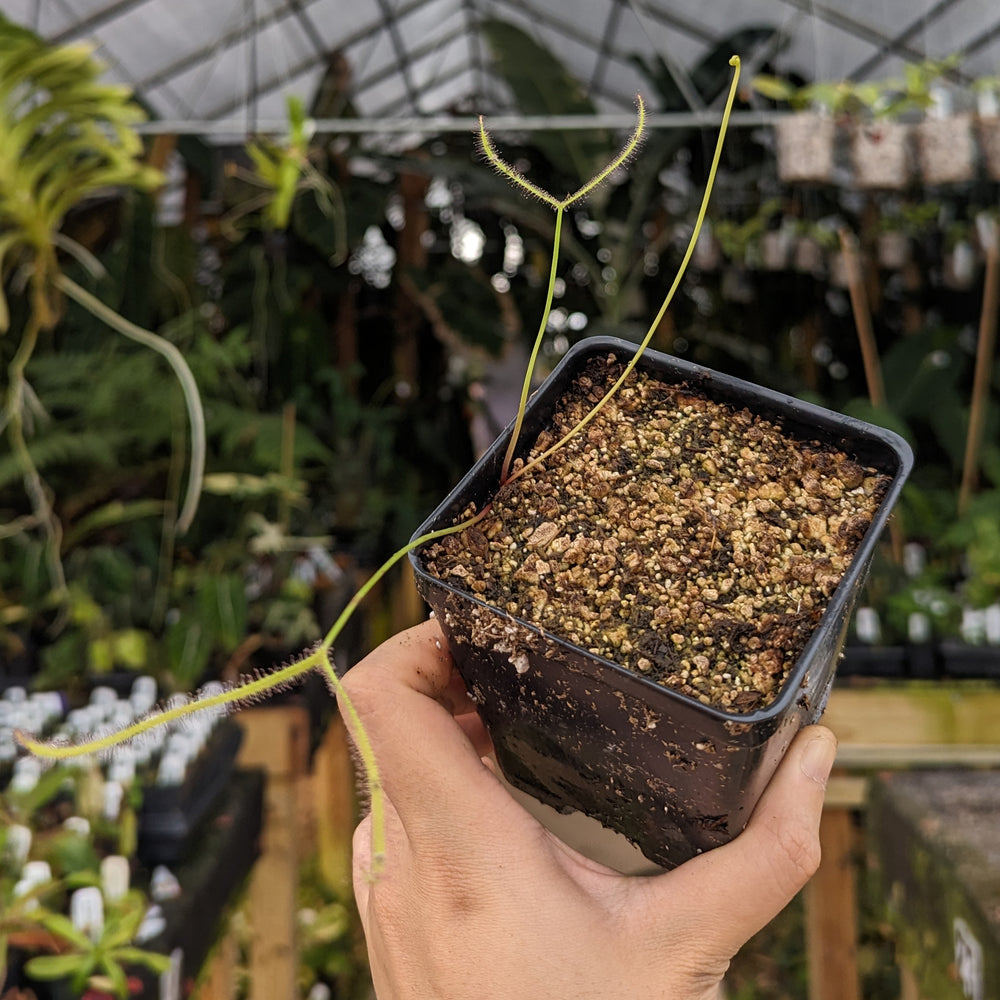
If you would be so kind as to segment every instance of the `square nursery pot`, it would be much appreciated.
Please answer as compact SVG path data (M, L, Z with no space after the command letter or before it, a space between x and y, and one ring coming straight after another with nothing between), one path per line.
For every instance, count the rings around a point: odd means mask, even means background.
M706 694L667 687L641 674L652 665L676 664L670 631L655 633L648 614L622 648L641 653L637 670L626 668L523 617L496 608L471 592L475 583L463 567L442 571L443 559L466 558L490 545L485 533L454 535L410 553L418 587L443 627L454 659L492 737L502 772L512 784L561 812L580 811L625 836L655 863L670 868L739 834L797 729L817 719L825 706L849 620L878 539L912 462L908 446L893 433L683 361L647 350L637 367L673 389L729 406L757 429L757 417L779 424L785 436L831 446L859 472L881 485L869 519L856 525L854 554L823 609L817 605L797 637L802 650L767 698L724 695L730 707L718 707ZM529 401L518 453L523 458L550 423L558 402L579 374L631 358L635 344L601 336L582 341L570 351ZM478 510L496 498L509 427L413 536L453 524L472 504ZM619 510L628 489L620 484L607 490L608 477L630 481L635 460L625 449L607 455L607 477L580 477L609 510ZM545 506L558 502L540 487L536 522L520 543L495 535L501 551L545 545ZM689 453L699 465L693 473L680 469L677 490L713 480L704 449L693 444ZM753 430L739 441L741 460L758 462ZM597 420L579 437L580 449L594 449ZM628 537L624 515L604 522L617 537ZM586 595L597 603L606 598L610 584ZM726 598L707 590L700 596L724 606ZM568 517L583 518L583 508L572 507ZM780 515L758 498L756 508ZM643 457L653 470L665 465ZM714 530L708 552L717 551ZM785 618L799 620L799 608ZM535 491L525 501L536 504Z
M915 128L919 164L922 178L925 184L932 186L964 183L972 180L975 172L976 154L971 114L964 113L943 117L929 117L918 123Z
M777 170L780 181L788 183L829 183L833 177L836 124L832 118L812 112L801 112L788 115L777 120L774 126L775 134Z
M989 178L994 181L1000 181L1000 115L979 115L976 123L979 142L986 172Z
M893 121L876 121L859 124L853 129L851 136L851 162L857 187L864 190L903 190L910 182L912 157L910 147L911 125Z

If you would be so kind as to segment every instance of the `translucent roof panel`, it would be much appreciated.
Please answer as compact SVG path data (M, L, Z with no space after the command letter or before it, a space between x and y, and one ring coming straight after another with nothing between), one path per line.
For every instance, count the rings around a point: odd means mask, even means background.
M763 65L808 79L878 79L898 73L902 64L962 52L963 58L951 81L960 86L979 76L1000 76L1000 9L992 0L666 0L361 0L4 0L5 14L54 41L93 40L112 77L131 85L164 129L230 140L248 132L281 129L287 95L298 94L318 118L331 119L349 113L377 132L381 123L458 114L543 111L514 107L512 91L499 76L486 25L505 21L551 52L581 84L596 112L630 114L638 89L657 103L641 64L669 75L688 109L704 107L692 75L707 55L737 40L741 57L751 70Z

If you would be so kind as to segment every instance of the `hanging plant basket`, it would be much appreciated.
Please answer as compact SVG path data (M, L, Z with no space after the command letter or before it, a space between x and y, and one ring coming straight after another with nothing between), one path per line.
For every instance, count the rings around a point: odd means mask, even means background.
M788 115L777 120L774 126L778 177L784 183L829 183L833 178L836 126L833 119L813 112L801 112Z
M419 588L443 626L453 656L491 734L501 769L512 784L562 812L578 810L623 834L659 865L671 867L738 834L796 731L822 713L852 610L875 546L911 462L907 445L889 432L665 355L647 352L622 390L578 436L525 475L498 486L509 428L417 532L417 537L491 505L481 523L410 554ZM611 338L590 338L572 349L529 402L519 454L554 440L598 399L635 349L633 344ZM817 534L848 541L839 569L812 550ZM789 536L798 539L780 556L772 546ZM826 518L833 502L842 520ZM829 591L818 601L811 588Z
M920 171L924 184L931 186L965 183L973 179L975 171L975 149L971 114L956 114L945 117L929 117L914 126Z
M908 124L892 121L876 121L856 124L851 136L851 158L856 186L865 190L900 190L906 187L910 181L912 156L910 146L911 128Z

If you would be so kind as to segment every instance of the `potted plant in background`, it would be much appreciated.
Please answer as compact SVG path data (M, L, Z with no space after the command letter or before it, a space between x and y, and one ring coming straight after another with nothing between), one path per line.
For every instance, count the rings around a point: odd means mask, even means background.
M923 119L916 125L915 131L921 178L926 185L934 186L965 183L972 180L976 166L976 153L972 114L967 111L957 111L953 108L954 94L939 82L929 85L929 99ZM938 67L938 72L943 73L951 63Z
M901 191L908 185L912 173L911 124L896 120L895 115L901 105L886 96L885 85L873 83L853 86L852 93L860 110L851 116L850 137L850 152L854 183L863 190Z
M906 64L902 78L878 82L853 84L850 89L857 112L852 116L851 157L857 186L866 190L903 190L913 177L911 141L915 142L926 182L930 184L950 183L958 179L971 177L974 150L968 117L945 115L947 98L939 82L957 64L957 57ZM926 113L937 104L938 111L930 117Z
M837 116L844 97L848 91L844 84L822 82L799 86L783 78L760 73L753 79L753 88L763 96L780 104L788 104L793 111L775 121L774 128L776 162L779 180L786 183L830 183L834 177Z
M875 225L874 239L877 262L883 270L900 271L912 260L915 247L922 243L933 229L942 211L941 202L936 200L909 201L905 200L887 205L879 215Z
M994 181L1000 180L1000 80L996 77L985 77L976 81L974 85L977 97L975 127L987 175Z
M40 775L22 765L0 796L0 993L8 985L35 986L51 982L55 996L79 995L87 986L124 998L151 985L149 973L160 974L169 966L169 957L140 947L141 928L149 910L149 898L137 888L130 889L130 861L116 851L127 836L107 836L114 825L107 821L107 806L99 793L95 799L94 771L57 768ZM146 983L133 978L130 990L128 978L145 969ZM122 830L130 824L123 814Z

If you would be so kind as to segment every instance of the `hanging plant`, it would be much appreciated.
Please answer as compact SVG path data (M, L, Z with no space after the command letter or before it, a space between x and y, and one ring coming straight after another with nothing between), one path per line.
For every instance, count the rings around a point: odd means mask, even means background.
M191 428L191 450L187 494L175 528L183 533L193 519L199 498L204 460L204 420L196 385L188 366L174 344L130 322L73 281L62 270L59 251L71 254L93 273L99 273L99 264L81 247L60 232L66 214L99 191L151 191L163 181L160 174L141 162L142 144L133 127L144 116L125 87L100 82L104 67L93 58L91 46L80 44L55 48L0 15L0 334L7 332L12 322L4 292L16 276L29 288L27 320L19 331L19 343L8 366L0 420L20 469L32 507L32 523L44 533L49 580L55 603L66 601L67 589L60 556L61 529L26 438L32 417L42 415L24 375L41 333L54 327L60 318L65 295L121 334L158 353L171 366L184 392Z
M851 136L851 155L856 185L862 189L903 190L913 177L914 151L911 147L914 140L914 126L907 119L914 116L922 116L934 105L938 82L945 73L954 68L958 58L953 56L943 60L930 60L905 66L903 77L880 82L854 84L849 87L856 111ZM933 128L925 141L929 149L938 145ZM932 166L933 170L941 177L940 167Z

